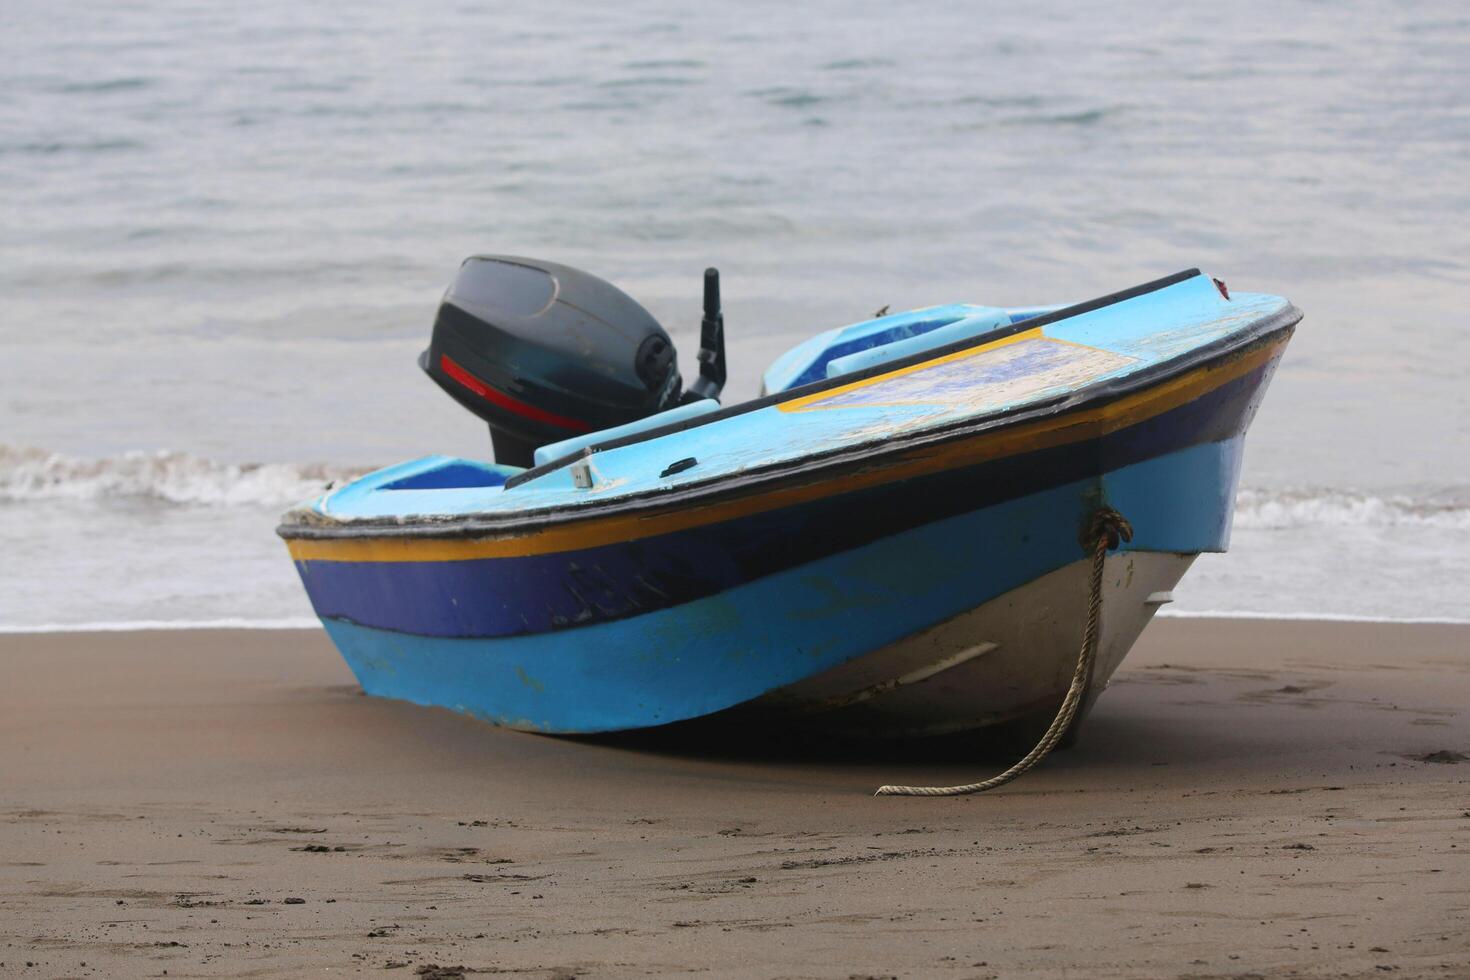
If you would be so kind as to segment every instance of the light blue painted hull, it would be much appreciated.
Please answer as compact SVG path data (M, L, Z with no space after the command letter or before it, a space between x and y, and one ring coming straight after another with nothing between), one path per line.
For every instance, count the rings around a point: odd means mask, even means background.
M436 637L389 631L324 617L325 626L367 693L429 705L443 705L508 727L577 734L645 727L711 714L857 658L1014 590L1083 556L1077 536L1082 517L1103 501L1130 516L1136 531L1130 550L1192 554L1226 548L1243 436L1197 446L926 525L782 571L702 599L628 618L546 633L488 638Z

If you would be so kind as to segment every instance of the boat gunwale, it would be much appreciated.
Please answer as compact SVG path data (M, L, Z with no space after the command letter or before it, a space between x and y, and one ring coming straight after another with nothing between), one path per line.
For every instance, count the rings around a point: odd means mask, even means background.
M820 393L896 372L970 349L988 345L996 341L1158 291L1204 274L1197 268L1190 268L1167 276L976 335L956 340L937 348L922 350L894 361L879 363L859 371L822 379L727 407L704 416L670 424L588 447L593 453L620 448L784 403L808 398ZM531 468L507 480L504 488L508 490L569 465L586 451L580 450ZM1029 403L1025 409L1041 407L1043 403Z
M751 491L778 492L781 484L838 479L844 471L865 469L897 456L1084 410L1102 407L1202 367L1269 345L1277 334L1290 334L1304 314L1289 302L1284 308L1260 319L1243 330L1135 373L1012 410L956 420L948 425L841 446L792 461L780 461L761 468L721 474L700 482L646 491L593 504L563 505L493 516L483 512L440 517L425 515L337 519L308 513L300 523L282 523L275 532L287 540L401 539L434 540L473 538L519 537L553 527L644 511L650 518L659 512L691 504L705 506L748 495ZM945 355L927 351L926 359Z

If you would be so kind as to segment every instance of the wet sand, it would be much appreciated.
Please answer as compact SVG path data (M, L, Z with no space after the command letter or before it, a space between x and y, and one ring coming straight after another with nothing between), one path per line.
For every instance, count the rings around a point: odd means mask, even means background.
M0 637L0 977L384 975L402 977L505 973L536 977L661 975L1055 977L1470 977L1470 758L1470 630L1466 627L1167 619L1151 627L1089 719L1079 743L1011 786L982 797L932 800L870 797L880 782L964 782L993 772L1008 760L869 751L745 752L675 736L608 743L546 738L502 731L452 713L363 697L321 633L201 631Z

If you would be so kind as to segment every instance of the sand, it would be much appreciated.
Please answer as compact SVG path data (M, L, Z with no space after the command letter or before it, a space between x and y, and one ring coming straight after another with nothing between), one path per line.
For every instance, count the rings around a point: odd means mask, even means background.
M519 735L444 711L363 697L320 632L229 631L0 636L0 977L380 975L390 977L633 975L1063 977L1470 977L1470 759L1470 627L1168 619L1152 626L1088 721L1079 745L993 795L943 801L870 797L880 782L967 781L1003 767L1006 758L926 758L913 750L804 751L794 745L753 754L673 737L608 743Z

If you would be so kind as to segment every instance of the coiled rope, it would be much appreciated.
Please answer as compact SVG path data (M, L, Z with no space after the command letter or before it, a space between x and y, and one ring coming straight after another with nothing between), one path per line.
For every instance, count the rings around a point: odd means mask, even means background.
M1099 639L1104 565L1108 551L1133 538L1132 526L1119 512L1109 507L1103 507L1095 511L1089 523L1086 539L1092 549L1087 621L1081 648L1069 689L1053 721L1038 743L1021 759L1005 771L981 782L947 787L883 785L874 795L924 796L928 797L964 795L988 791L1010 782L1042 761L1054 748L1071 724L1082 699L1091 683Z

